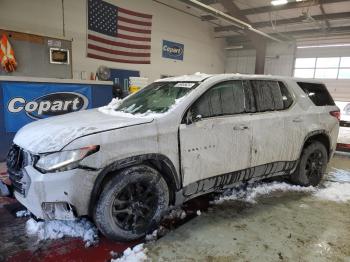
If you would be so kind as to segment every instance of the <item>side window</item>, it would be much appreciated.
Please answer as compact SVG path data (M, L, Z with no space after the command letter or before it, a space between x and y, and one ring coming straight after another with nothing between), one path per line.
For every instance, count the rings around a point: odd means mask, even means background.
M263 112L266 111L271 111L275 109L274 100L272 92L270 86L269 81L263 80L252 80L251 82L256 102L257 107L257 111Z
M210 95L212 95L208 92L207 92L199 98L192 107L192 111L193 117L196 117L197 115L201 115L203 119L211 116L210 109Z
M293 102L292 97L285 85L281 82L274 81L268 80L252 80L251 82L256 102L257 107L257 111L264 112L264 111L283 110L289 107Z
M234 114L241 113L245 111L245 106L244 91L243 86L241 81L226 81L218 84L210 89L195 102L192 107L194 117L195 116L200 115L204 118L217 116Z
M308 96L316 106L324 106L331 105L331 106L335 105L333 98L332 98L324 84L312 83L303 82L299 82L297 83Z
M283 82L279 81L278 83L281 91L283 103L283 108L286 109L290 107L292 105L293 101L292 95L289 92L287 88Z

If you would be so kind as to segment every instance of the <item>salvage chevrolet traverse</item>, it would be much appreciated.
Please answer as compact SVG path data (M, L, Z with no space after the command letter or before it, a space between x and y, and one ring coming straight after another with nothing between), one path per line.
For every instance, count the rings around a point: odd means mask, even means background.
M112 239L125 241L140 238L157 226L169 205L176 205L200 195L231 187L241 182L255 181L274 176L287 176L293 183L304 186L317 186L321 180L327 164L335 149L339 126L339 111L324 84L316 81L284 77L230 74L217 75L195 74L163 79L157 81L121 101L114 100L110 105L101 108L72 113L37 121L27 125L17 133L7 159L7 163L16 198L38 219L71 219L82 216L90 216L103 234Z

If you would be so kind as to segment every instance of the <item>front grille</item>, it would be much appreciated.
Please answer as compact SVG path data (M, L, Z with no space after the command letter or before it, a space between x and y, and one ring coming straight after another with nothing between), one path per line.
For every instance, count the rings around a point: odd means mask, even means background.
M26 174L23 168L31 164L32 164L32 155L16 145L13 145L10 150L8 154L7 159L6 161L8 170L9 178L13 186L14 190L25 196L26 190L29 186L29 178Z
M25 191L23 183L21 181L23 177L23 176L22 172L17 174L10 172L9 173L9 178L13 187L13 189L19 193L24 196L25 195Z

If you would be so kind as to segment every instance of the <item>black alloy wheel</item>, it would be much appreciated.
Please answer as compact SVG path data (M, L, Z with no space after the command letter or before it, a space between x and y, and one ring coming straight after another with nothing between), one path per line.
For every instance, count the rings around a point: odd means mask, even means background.
M154 215L157 209L158 199L155 188L155 182L145 180L134 183L129 184L122 190L116 194L113 203L113 207L111 211L115 222L119 227L125 230L130 231L137 233L144 231L152 222L153 215Z
M328 155L326 147L321 142L315 141L303 148L301 156L299 160L299 163L295 171L291 176L291 181L296 184L303 186L317 186L321 181L326 171L328 160Z
M94 220L97 226L102 233L109 238L118 241L129 241L138 239L155 229L158 225L169 205L170 191L166 182L159 171L147 165L136 165L110 174L110 180L105 184L97 203L94 213Z

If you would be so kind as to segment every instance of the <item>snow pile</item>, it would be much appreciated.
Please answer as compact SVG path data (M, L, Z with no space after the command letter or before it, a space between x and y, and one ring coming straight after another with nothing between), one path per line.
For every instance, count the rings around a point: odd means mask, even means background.
M346 202L350 200L350 183L329 182L325 184L325 188L323 188L317 191L314 195L319 198L325 200L333 201L338 202Z
M167 212L163 217L163 221L165 220L176 221L185 219L187 216L186 212L180 207L179 206L173 207L175 206L170 206L167 211ZM170 230L166 227L162 225L161 225L157 228L159 229L154 230L151 234L147 234L145 238L146 242L156 241L159 238L167 234Z
M147 250L148 249L144 248L143 244L138 244L140 245L136 245L133 249L129 248L128 248L123 252L123 256L121 257L116 259L112 259L111 262L142 262L147 260L148 258L146 252L147 254Z
M105 106L99 107L98 110L99 111L102 113L115 116L119 116L134 117L134 115L132 114L119 111L117 111L115 110L119 107L123 100L118 98L113 98L109 104Z
M181 219L181 220L185 219L187 215L185 211L180 207L177 207L171 206L168 208L168 212L164 217L164 219L168 219L172 220L177 219Z
M145 236L145 240L148 242L152 241L156 241L158 238L158 230L155 230L151 233L153 234L148 234Z
M177 99L175 99L174 103L170 106L166 112L162 113L152 112L154 111L149 110L143 113L132 113L133 112L139 110L142 106L135 108L136 105L134 104L127 108L127 111L131 112L131 113L120 111L115 110L119 107L123 100L117 98L113 98L111 102L108 105L101 107L98 108L98 111L102 113L114 116L125 117L133 117L138 118L142 117L155 118L162 116L170 112L185 98L187 94L182 97Z
M22 217L30 216L30 212L27 210L21 210L16 212L16 216L17 218Z
M97 229L91 222L84 218L72 221L58 220L53 220L41 222L42 221L38 222L33 219L29 219L26 224L26 228L27 234L32 235L37 235L39 240L55 239L59 239L65 236L82 238L81 239L85 242L85 246L88 247L98 242L98 233Z
M117 109L122 102L124 100L117 98L113 98L109 104L103 107L100 108L103 108L113 110Z
M244 188L236 188L230 189L224 192L222 196L218 199L213 202L216 204L220 204L228 200L238 200L254 204L256 202L256 198L263 195L268 195L274 192L298 192L311 193L316 192L316 188L312 187L305 187L294 185L289 184L282 182L283 183L277 182L267 183L251 184Z
M331 168L334 170L330 172L328 178L327 176L327 181L336 182L345 182L350 183L350 172L346 170L335 168Z

